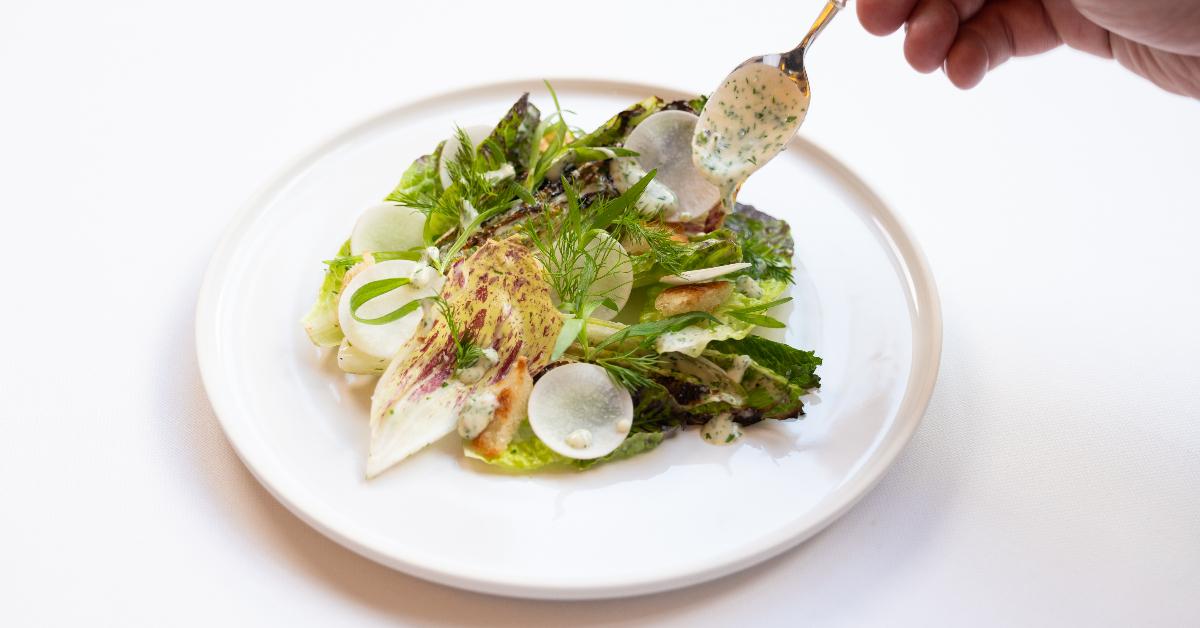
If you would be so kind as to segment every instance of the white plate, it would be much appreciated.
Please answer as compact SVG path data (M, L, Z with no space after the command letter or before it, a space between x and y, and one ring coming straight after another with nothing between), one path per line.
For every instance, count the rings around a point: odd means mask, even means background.
M821 399L801 422L756 424L737 444L725 447L704 444L694 430L670 439L652 453L582 473L519 476L502 474L461 456L456 438L422 452L372 482L363 480L371 381L341 375L331 356L310 346L298 322L317 290L323 267L347 235L359 211L388 193L409 163L445 137L454 124L494 123L524 90L545 112L552 104L540 81L520 81L445 94L391 110L346 131L308 154L273 180L239 215L218 248L204 282L197 314L197 350L208 394L231 442L254 475L291 511L330 538L371 559L431 581L492 593L539 598L596 598L648 593L693 584L739 570L793 547L837 518L876 483L914 432L931 394L940 358L940 312L933 280L920 252L893 214L851 171L818 148L800 138L747 184L739 198L790 222L796 235L798 274L786 340L823 355ZM559 99L585 129L649 94L683 98L676 89L613 82L556 80Z

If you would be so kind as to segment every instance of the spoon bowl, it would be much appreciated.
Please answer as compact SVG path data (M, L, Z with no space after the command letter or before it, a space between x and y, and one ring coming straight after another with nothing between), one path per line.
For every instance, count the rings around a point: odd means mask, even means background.
M721 189L724 207L727 212L732 209L737 191L746 179L781 151L803 122L811 100L810 87L804 63L805 54L816 38L845 4L845 0L829 0L800 45L787 52L752 57L736 67L710 97L701 113L692 142L692 162L702 174Z

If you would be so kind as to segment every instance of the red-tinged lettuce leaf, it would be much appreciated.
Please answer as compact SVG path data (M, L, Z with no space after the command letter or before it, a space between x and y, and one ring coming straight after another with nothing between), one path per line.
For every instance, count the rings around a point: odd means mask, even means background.
M498 384L517 363L518 356L525 356L528 370L535 373L547 364L562 322L550 298L549 286L542 280L542 270L528 250L512 239L500 242L490 240L471 255L451 268L441 293L454 317L479 347L494 349L500 358L477 383L467 384L454 377L457 347L444 320L439 318L426 330L413 336L400 350L379 381L372 397L370 450L367 466L368 476L374 476L427 445L452 432L462 408L475 393Z

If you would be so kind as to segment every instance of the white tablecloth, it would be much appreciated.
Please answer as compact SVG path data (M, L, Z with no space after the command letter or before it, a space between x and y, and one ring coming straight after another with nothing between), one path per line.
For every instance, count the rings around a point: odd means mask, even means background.
M838 19L809 58L816 96L804 133L855 167L905 217L930 258L940 285L946 324L942 374L924 423L887 478L849 514L799 549L738 575L678 592L605 603L534 603L463 593L388 571L326 540L278 505L241 466L219 428L198 379L191 324L198 283L222 228L253 189L296 154L352 122L402 101L472 83L518 77L619 77L707 92L737 60L794 44L818 9L819 1L751 2L745 13L722 17L721 3L337 2L8 2L0 6L0 319L5 340L0 375L0 625L228 626L506 625L1133 626L1196 626L1200 619L1200 104L1168 95L1108 62L1067 51L1009 63L973 92L959 93L941 75L920 76L903 65L899 38L872 39L848 16Z

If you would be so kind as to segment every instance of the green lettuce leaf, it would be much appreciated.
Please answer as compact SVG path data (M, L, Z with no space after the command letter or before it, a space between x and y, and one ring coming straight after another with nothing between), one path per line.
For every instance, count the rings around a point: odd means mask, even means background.
M485 458L469 447L464 447L464 455L492 465L515 471L531 471L553 466L565 466L569 460L553 451L534 435L527 421L519 427L518 431L504 452L495 458Z
M661 431L644 431L630 434L614 451L605 456L590 460L572 460L570 464L580 469L587 469L600 464L626 459L649 451L657 447L663 441L664 435Z
M442 186L438 168L438 164L446 142L442 142L437 146L432 154L422 156L413 162L402 175L400 180L392 192L386 197L384 201L399 202L404 194L413 195L437 194L442 192Z
M743 316L739 317L732 314L738 310L752 309L776 301L787 288L787 284L781 280L765 279L758 282L763 294L757 298L752 298L735 290L724 303L714 310L713 315L721 322L717 324L699 325L676 331L670 331L658 336L655 346L660 353L671 351L679 352L694 357L701 355L710 342L731 339L739 339L747 337L757 326L754 317ZM659 320L663 316L653 307L654 299L664 288L653 288L648 292L647 301L641 319L643 321Z
M343 281L348 265L330 265L327 269L315 303L302 321L310 340L319 347L330 347L339 345L344 336L338 321L337 308ZM345 257L350 255L350 243L348 239L339 250L337 257Z
M492 465L515 471L531 471L547 468L556 468L584 470L603 463L626 459L654 449L662 442L664 435L658 431L641 431L630 434L618 448L606 456L590 460L576 460L559 455L546 446L534 433L527 421L522 424L505 452L497 457L489 459L481 456L468 447L464 447L464 453L468 456Z

